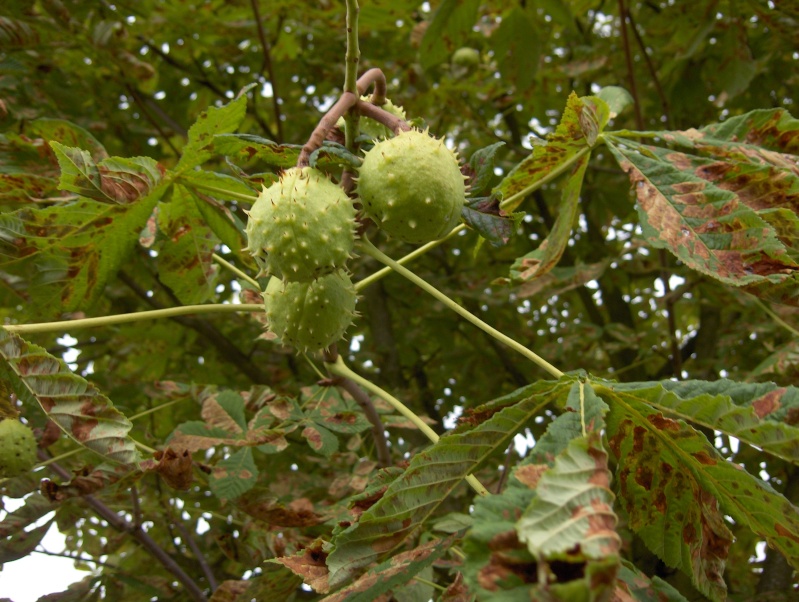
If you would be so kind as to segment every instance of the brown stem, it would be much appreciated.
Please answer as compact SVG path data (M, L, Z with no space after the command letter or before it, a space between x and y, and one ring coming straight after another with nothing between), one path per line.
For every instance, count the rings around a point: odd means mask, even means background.
M158 132L161 137L176 155L180 155L180 151L175 147L170 138L164 131L156 119L152 116L140 94L130 85L126 85L127 90L131 95L134 101L142 112L142 114L147 120ZM184 131L184 137L186 136L185 129Z
M303 147L298 158L297 167L305 167L309 165L309 158L311 154L321 146L327 135L328 131L334 127L340 117L341 117L352 107L358 102L358 97L351 93L346 92L341 95L338 101L334 104L320 121Z
M508 475L510 471L510 466L512 458L513 453L515 448L512 442L508 447L503 465L503 469L498 482L496 486L496 495L501 493L505 483L507 482Z
M270 49L270 45L266 37L258 5L258 0L251 0L251 4L257 26L257 30L262 49L263 59L263 63L261 69L261 73L267 71L272 89L273 108L277 125L277 142L282 142L283 138L283 133L282 118L276 80L271 59Z
M382 106L386 100L387 87L385 75L379 68L373 68L368 70L357 80L356 84L359 95L364 95L370 86L374 85L373 93L371 97L370 102L376 105Z
M136 539L143 548L180 582L184 585L189 596L197 602L207 602L207 597L197 584L161 547L157 542L138 526L127 521L112 510L104 503L92 495L86 495L82 498L99 516L108 522L110 526L120 532L128 533ZM52 463L47 467L68 482L72 477L66 470L56 463ZM47 454L40 452L43 459L47 459Z
M633 63L627 30L627 22L628 12L624 0L618 0L621 33L624 52L628 73L630 89L631 94L634 100L634 106L636 118L636 123L639 130L644 130L644 124L633 67Z
M362 115L370 118L380 123L390 129L397 135L402 131L409 131L411 128L407 121L392 114L386 111L380 107L372 103L358 100L357 105L357 109Z

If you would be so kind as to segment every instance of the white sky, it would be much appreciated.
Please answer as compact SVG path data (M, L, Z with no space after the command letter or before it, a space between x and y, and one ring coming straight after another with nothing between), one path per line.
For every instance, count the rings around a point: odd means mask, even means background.
M73 560L61 557L54 557L35 552L17 561L4 564L0 573L0 598L9 598L14 602L35 602L44 595L65 590L71 583L82 580L88 573L75 569ZM64 537L58 530L57 526L53 524L37 549L44 549L51 552L64 552ZM5 511L0 511L0 520L4 519L7 511L12 511L22 505L22 500L3 498ZM30 527L41 525L52 518L53 513L49 513Z

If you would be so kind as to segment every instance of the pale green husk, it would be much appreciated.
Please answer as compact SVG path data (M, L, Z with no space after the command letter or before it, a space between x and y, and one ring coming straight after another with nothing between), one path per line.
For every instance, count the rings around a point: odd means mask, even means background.
M248 249L265 273L290 281L307 282L344 267L354 246L355 210L351 201L339 186L330 181L322 172L309 167L288 169L269 189L264 189L250 210L246 231L248 238Z
M377 144L366 154L359 173L357 190L367 216L391 236L409 243L424 243L444 237L459 222L465 198L465 186L455 153L447 148L442 141L417 130L411 130Z
M24 474L35 465L37 457L37 444L31 429L16 419L6 418L0 422L0 477L5 478L14 477Z
M322 277L310 283L284 282L272 277L263 295L269 328L283 343L294 347L301 351L316 351L326 348L341 339L347 329L355 318L356 291L347 273L340 271Z

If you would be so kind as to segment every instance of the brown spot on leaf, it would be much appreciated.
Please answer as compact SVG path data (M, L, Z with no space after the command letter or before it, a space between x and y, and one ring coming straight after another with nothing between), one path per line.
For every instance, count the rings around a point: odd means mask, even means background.
M672 419L664 417L660 412L656 414L652 414L647 417L648 421L657 429L675 432L680 432L680 426L678 422Z
M702 450L702 451L692 454L695 459L700 463L704 465L708 465L712 466L717 464L717 460L710 456L706 451Z
M535 489L536 488L541 477L549 468L549 466L544 464L533 465L532 463L527 465L522 465L517 467L513 473L514 477L531 489Z
M791 540L795 543L799 543L799 536L795 533L786 528L782 525L778 523L775 523L775 530L779 536L785 537Z
M751 404L758 418L762 418L778 410L781 406L780 402L782 397L786 393L786 388L779 388L769 392L757 399Z

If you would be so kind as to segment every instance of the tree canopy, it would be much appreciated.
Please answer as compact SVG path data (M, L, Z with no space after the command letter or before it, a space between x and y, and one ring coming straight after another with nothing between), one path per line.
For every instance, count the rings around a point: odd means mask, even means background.
M39 463L31 471L0 464L0 494L17 509L0 512L0 567L35 552L49 529L59 529L86 578L45 600L419 600L794 600L799 582L799 131L794 98L799 87L799 10L790 2L520 0L516 2L371 0L309 3L249 0L126 1L9 0L0 13L0 415L33 428ZM359 212L345 272L358 294L357 314L343 339L321 350L296 350L269 310L269 278L290 279L255 250L248 215L257 197L297 164L322 173ZM456 152L467 190L457 226L440 239L419 246L389 235L358 196L363 154L413 127ZM421 186L437 178L420 165L412 174ZM323 318L302 316L304 327L314 329ZM6 437L0 452L16 453Z

